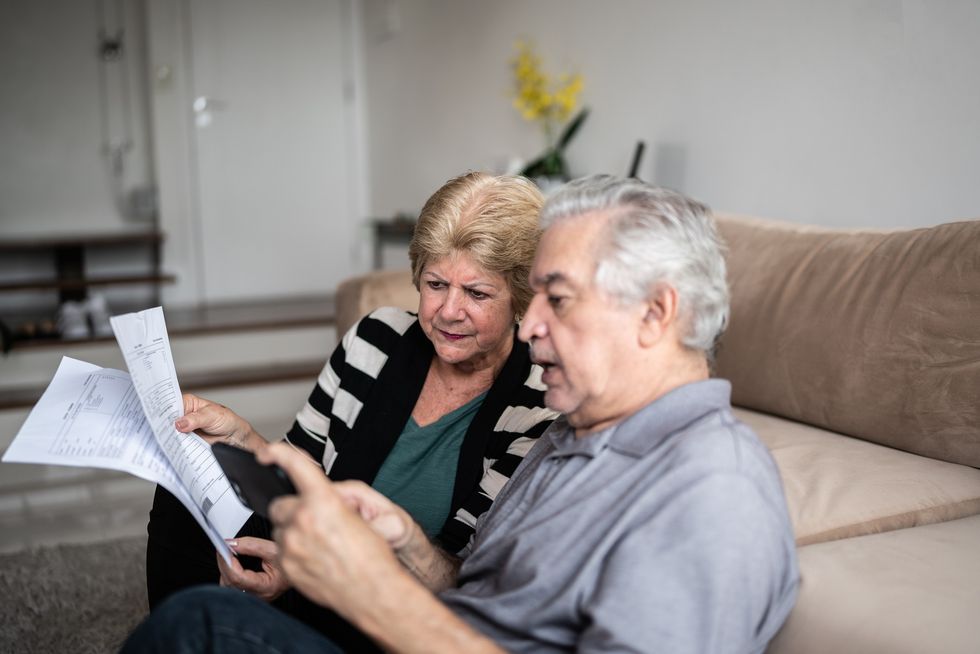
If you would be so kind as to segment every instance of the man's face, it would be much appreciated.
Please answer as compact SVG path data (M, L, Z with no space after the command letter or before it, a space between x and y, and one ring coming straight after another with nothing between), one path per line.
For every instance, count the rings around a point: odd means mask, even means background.
M630 382L626 363L634 350L636 342L635 320L642 316L642 308L635 306L623 306L596 288L593 281L595 269L595 244L600 241L607 220L600 215L588 214L553 225L543 234L531 272L531 285L535 293L520 329L519 338L530 343L533 360L544 367L542 379L547 386L545 401L550 408L565 413L570 423L580 435L601 429L623 417L618 412L623 392Z

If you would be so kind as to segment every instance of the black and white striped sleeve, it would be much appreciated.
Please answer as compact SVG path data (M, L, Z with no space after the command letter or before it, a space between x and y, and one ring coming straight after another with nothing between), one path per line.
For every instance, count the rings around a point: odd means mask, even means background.
M329 438L331 416L335 397L339 388L339 371L343 369L346 356L345 343L356 328L356 324L338 345L322 369L306 402L296 415L295 421L285 437L289 443L308 452L314 460L322 464L331 462L336 450Z
M489 510L494 500L541 435L559 414L544 406L544 392L546 388L541 380L542 368L533 364L521 388L516 389L511 401L499 416L494 426L484 461L484 473L480 481L478 490L465 499L452 520L448 521L439 537L442 544L451 551L459 551L467 544L480 516Z

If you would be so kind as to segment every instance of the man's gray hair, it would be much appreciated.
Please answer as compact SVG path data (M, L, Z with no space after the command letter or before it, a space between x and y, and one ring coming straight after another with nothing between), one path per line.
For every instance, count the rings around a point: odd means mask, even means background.
M544 204L540 220L544 229L562 220L600 211L609 213L609 222L602 240L595 245L596 267L594 281L601 290L621 301L630 303L646 301L663 283L672 287L678 292L682 343L709 356L727 323L729 311L729 301L723 245L708 207L679 193L651 185L636 179L627 179L606 175L595 175L570 182L555 192Z

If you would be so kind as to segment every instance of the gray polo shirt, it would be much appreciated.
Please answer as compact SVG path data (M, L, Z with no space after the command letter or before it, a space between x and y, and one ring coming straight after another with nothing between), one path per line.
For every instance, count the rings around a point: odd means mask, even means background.
M459 587L440 594L443 600L462 618L512 652L617 651L644 652L762 652L794 605L798 581L794 541L777 468L757 436L731 414L729 382L709 379L675 389L613 428L578 440L564 420L559 420L542 436L479 523L460 572Z

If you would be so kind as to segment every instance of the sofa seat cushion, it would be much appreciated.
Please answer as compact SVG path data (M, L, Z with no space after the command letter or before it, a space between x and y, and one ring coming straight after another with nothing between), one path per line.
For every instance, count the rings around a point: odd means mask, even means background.
M822 654L829 651L838 654L894 654L928 652L951 654L978 652L980 642L980 515L955 521L802 547L798 552L802 580L797 604L768 649L769 654Z
M980 513L980 469L935 460L754 411L737 408L735 414L753 428L770 450L780 470L798 545L803 545L946 521ZM976 549L980 559L980 541Z

